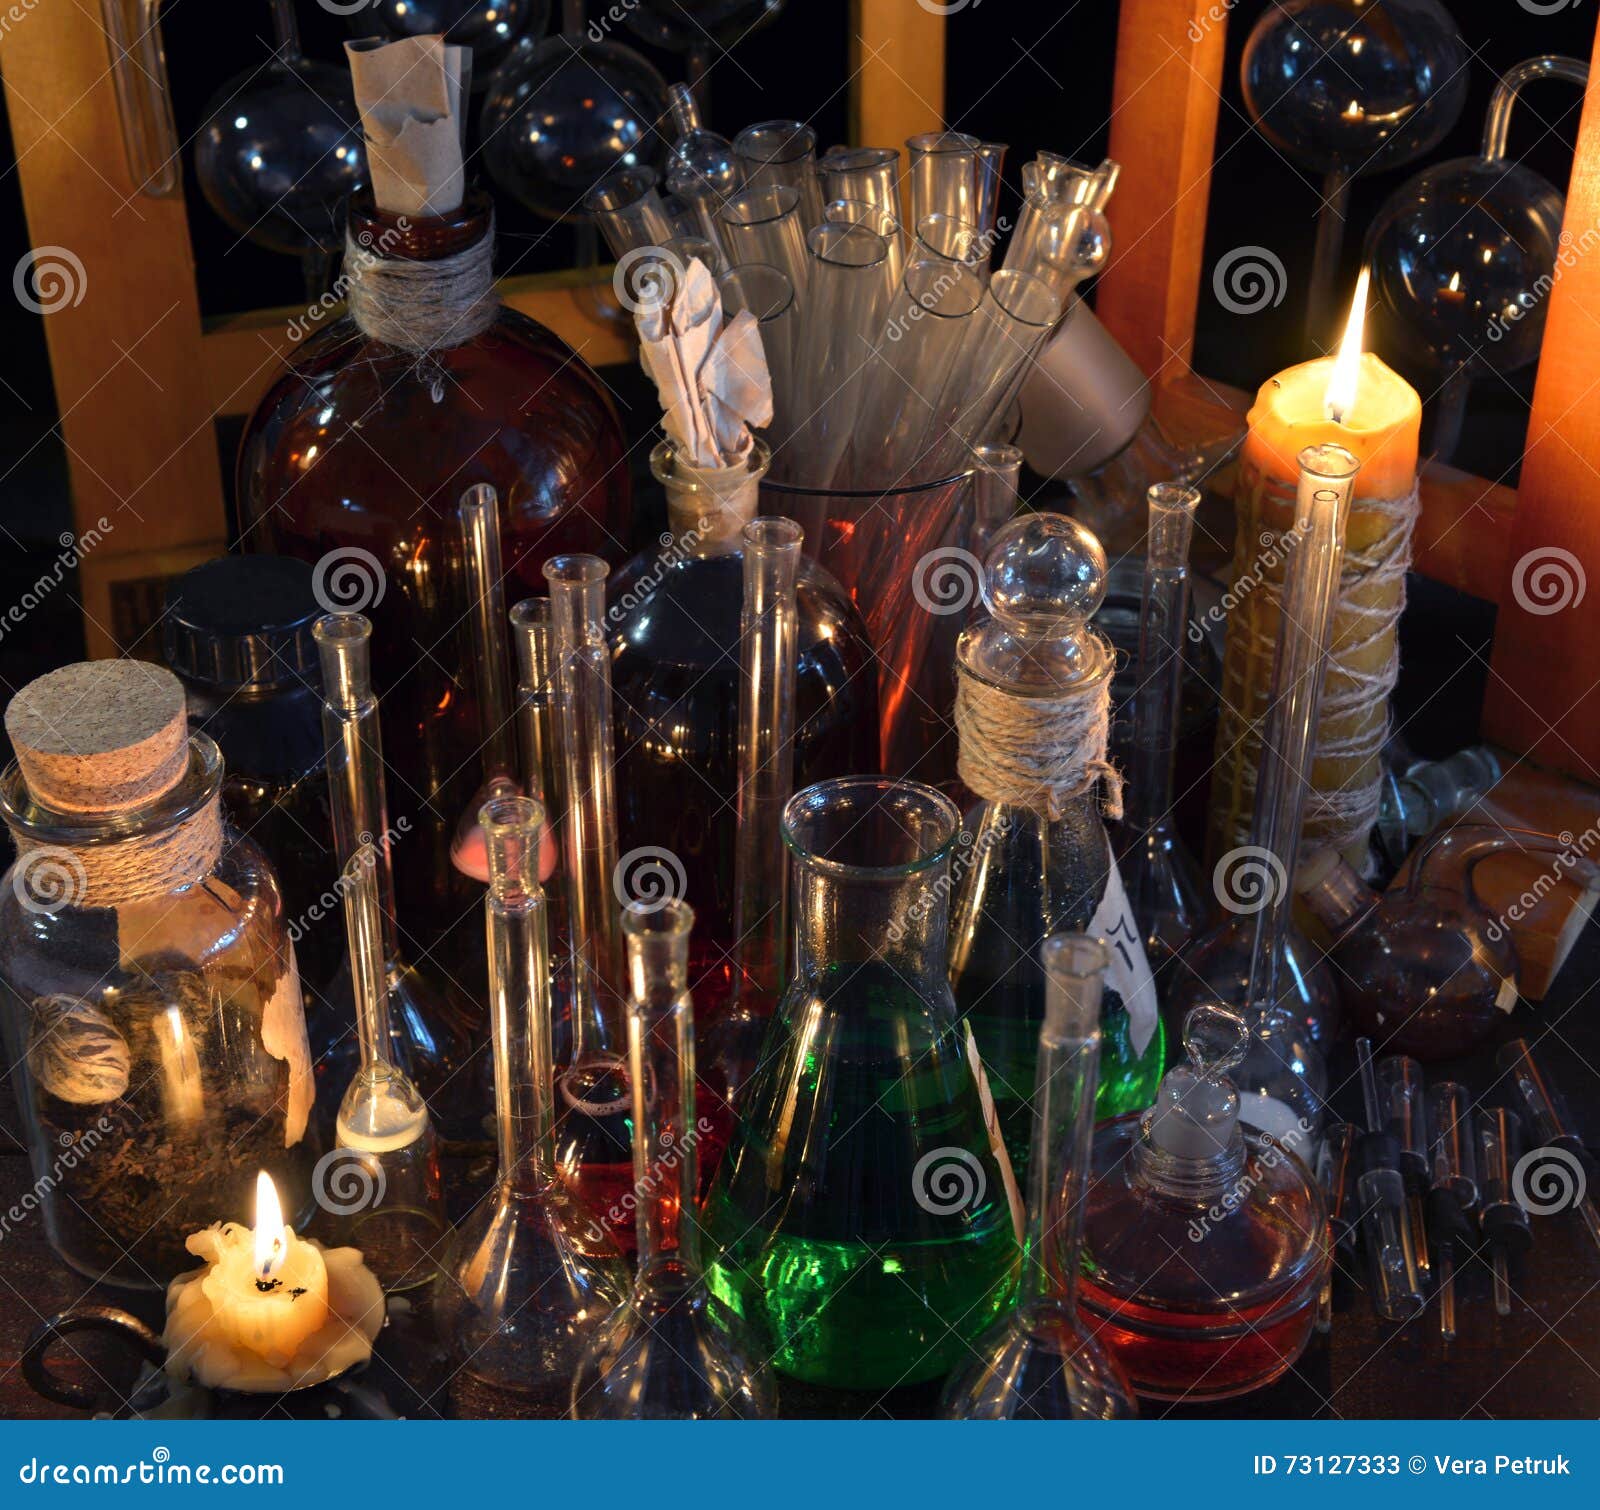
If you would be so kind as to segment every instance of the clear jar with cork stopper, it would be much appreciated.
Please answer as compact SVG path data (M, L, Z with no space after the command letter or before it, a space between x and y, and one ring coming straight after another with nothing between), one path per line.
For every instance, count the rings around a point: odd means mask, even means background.
M73 664L30 683L10 701L5 723L18 758L0 777L0 809L19 856L0 890L0 1012L49 1241L66 1263L94 1279L156 1289L190 1265L184 1237L218 1220L248 1217L259 1172L267 1171L294 1212L306 1198L313 1150L306 1135L314 1090L297 970L275 874L261 850L226 825L220 808L223 760L209 736L187 732L183 687L171 673L139 661Z

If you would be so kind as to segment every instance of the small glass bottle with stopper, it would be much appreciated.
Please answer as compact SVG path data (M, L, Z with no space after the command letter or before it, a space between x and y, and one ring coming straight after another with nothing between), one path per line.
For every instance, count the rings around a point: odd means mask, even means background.
M477 1384L518 1394L535 1410L565 1412L574 1369L595 1329L628 1292L627 1278L618 1254L595 1215L571 1195L557 1173L551 1109L552 1064L549 1023L549 969L544 898L537 876L543 810L529 798L505 798L487 804L480 815L491 873L486 915L499 1167L495 1186L457 1228L432 1300L435 1321L462 1372Z
M1079 1317L1077 1298L1100 1041L1100 1001L1109 954L1105 945L1084 935L1060 934L1046 940L1041 953L1048 984L1033 1105L1035 1121L1020 1306L973 1346L978 1357L950 1378L943 1397L943 1414L960 1419L1110 1419L1136 1416L1138 1407L1121 1369Z
M1240 1098L1227 1072L1244 1061L1252 1028L1243 1017L1222 1006L1202 1005L1190 1013L1183 1039L1188 1061L1168 1071L1152 1108L1102 1125L1095 1134L1080 1305L1141 1396L1159 1399L1219 1399L1256 1389L1276 1378L1298 1359L1311 1334L1329 1261L1327 1205L1322 1188L1290 1147L1242 1122Z
M361 1059L360 1065L339 1105L336 1122L337 1148L345 1152L318 1163L320 1203L341 1223L346 1241L359 1249L386 1292L419 1287L435 1278L436 1251L448 1227L442 1197L437 1138L424 1100L408 1076L393 1063L378 873L381 864L375 845L362 844L341 875Z
M629 1298L593 1336L573 1380L572 1413L575 1418L760 1418L774 1414L775 1390L756 1348L736 1316L709 1291L701 1268L695 1200L699 1146L712 1125L696 1111L693 1011L687 974L693 909L671 899L658 907L631 905L623 915L630 978L629 1045L634 1131L634 1205L639 1266Z
M438 1126L449 1136L472 1137L479 1133L472 1078L465 1068L470 1054L470 1032L455 1002L401 955L397 937L391 843L409 830L389 823L379 702L372 688L370 663L371 623L361 614L323 615L312 628L321 655L324 688L323 729L328 751L328 780L336 852L342 871L365 843L377 850L376 880L382 925L391 1040L389 1057L420 1089ZM355 1071L353 1039L350 1054L330 1054L319 1067L320 1076L342 1086ZM334 1005L349 1018L354 1018L354 982L344 969L328 991Z
M1016 520L997 531L985 562L985 598L993 615L963 630L957 653L961 780L982 800L965 821L970 843L953 861L959 879L951 916L950 975L958 1006L975 1034L1013 1165L1025 1170L1031 1144L1033 1088L1048 985L1039 947L1053 932L1083 930L1106 939L1113 951L1104 994L1098 1110L1103 1117L1148 1105L1160 1075L1165 1048L1150 973L1099 811L1102 778L1121 788L1105 757L1113 651L1088 622L1105 593L1106 557L1091 532L1064 516L1037 513Z

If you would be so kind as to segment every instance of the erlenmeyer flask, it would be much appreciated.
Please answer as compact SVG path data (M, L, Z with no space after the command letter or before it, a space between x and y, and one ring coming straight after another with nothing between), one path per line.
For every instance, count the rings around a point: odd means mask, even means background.
M629 1058L632 1093L634 1180L631 1202L635 1210L639 1267L628 1299L593 1336L573 1380L571 1415L581 1419L655 1418L660 1419L756 1418L774 1414L775 1391L759 1355L736 1316L708 1290L700 1264L695 1197L699 1147L709 1132L709 1120L697 1115L693 1015L687 969L693 910L679 900L656 905L630 904L623 916L629 967Z
M949 799L921 784L857 776L804 789L785 808L784 837L793 855L797 954L791 982L767 1031L760 1064L743 1090L734 1135L704 1210L709 1280L715 1293L747 1320L778 1371L825 1387L877 1389L938 1377L967 1356L967 1344L1004 1311L1013 1296L1018 1257L1009 1164L988 1131L981 1080L957 1018L945 970L947 892L959 814Z
M386 1291L405 1290L428 1283L435 1277L438 1248L447 1229L441 1187L437 1138L422 1096L405 1072L393 1063L378 878L380 860L375 846L363 843L342 873L345 920L356 1001L361 1063L341 1101L335 1124L338 1152L319 1162L315 1174L319 1201L341 1224L345 1241L358 1248Z
M482 815L491 873L486 912L499 1162L497 1183L458 1227L433 1297L434 1320L461 1371L482 1385L524 1395L534 1407L565 1412L574 1369L590 1337L628 1291L626 1273L597 1216L570 1194L556 1170L551 1111L552 1066L549 1023L549 970L544 899L537 875L542 808L529 798L506 798L487 804Z
M1088 1188L1100 1042L1100 998L1109 955L1105 944L1081 934L1057 934L1044 942L1040 958L1048 980L1033 1104L1034 1146L1030 1163L1028 1225L1024 1248L1021 1305L974 1346L977 1356L953 1376L944 1390L943 1414L959 1419L1107 1419L1137 1416L1137 1404L1120 1368L1078 1317L1077 1298L1085 1200Z
M611 659L605 628L606 565L598 556L558 556L545 564L554 630L558 741L565 803L562 831L572 966L569 1052L557 1079L556 1167L562 1179L602 1216L609 1234L624 1251L633 1250L633 1225L619 1205L633 1184L629 1093L622 1048L625 992L615 890L619 881Z
M323 730L328 749L328 775L336 854L342 869L365 842L375 846L389 1012L391 1060L420 1087L434 1120L447 1136L469 1138L482 1135L475 1077L470 1071L471 1036L457 1003L400 954L394 917L391 846L408 832L403 821L392 830L388 820L378 699L372 690L370 664L371 622L363 614L325 614L312 628L323 666ZM347 960L327 993L337 1008L353 1018L354 987ZM329 1057L327 1073L343 1084L356 1069L353 1039L348 1059Z

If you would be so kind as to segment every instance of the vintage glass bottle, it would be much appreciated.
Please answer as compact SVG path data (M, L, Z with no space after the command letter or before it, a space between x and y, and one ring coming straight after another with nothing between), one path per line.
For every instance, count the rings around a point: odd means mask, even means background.
M657 906L631 904L623 914L629 972L629 1075L632 1099L634 1188L631 1194L636 1221L638 1268L629 1297L594 1335L573 1379L572 1414L576 1419L751 1419L774 1414L775 1390L761 1353L736 1315L708 1289L701 1265L696 1199L699 1154L711 1125L697 1110L693 1008L688 983L689 937L695 920L688 904L670 899Z
M979 1071L955 1010L945 967L948 872L960 815L948 798L920 784L860 776L814 785L795 795L786 808L783 831L793 859L797 953L789 985L767 1030L759 1066L743 1088L733 1136L704 1209L708 1277L715 1293L755 1330L759 1344L779 1372L822 1387L878 1390L940 1376L968 1356L968 1345L1012 1302L1019 1254L1010 1169L998 1139L991 1140Z
M604 385L558 337L504 306L459 344L415 350L391 343L408 320L374 318L371 271L391 262L440 264L468 253L493 234L488 196L471 194L456 213L440 218L386 214L364 193L351 200L347 258L341 284L353 312L315 328L326 310L316 306L294 326L300 342L246 424L238 460L236 497L247 544L316 563L325 608L367 612L374 625L375 679L389 690L383 711L394 817L408 816L416 831L396 878L399 913L408 933L429 942L473 906L472 887L457 881L448 854L455 823L483 781L470 666L470 628L457 539L456 504L467 487L483 482L497 489L510 576L522 592L543 592L540 565L559 551L594 551L617 562L626 556L631 510L622 432ZM493 299L489 259L473 264L484 301ZM458 899L454 912L438 904L445 895Z
M1192 1011L1184 1032L1188 1060L1168 1071L1152 1108L1105 1123L1095 1133L1079 1304L1100 1340L1114 1355L1141 1397L1206 1401L1234 1396L1267 1384L1296 1362L1310 1337L1329 1260L1327 1205L1321 1186L1286 1145L1240 1122L1240 1098L1226 1073L1243 1060L1250 1043L1251 1024L1225 1007L1201 1006Z
M1066 785L1083 789L1062 799L1040 795L1038 805L984 800L969 812L953 865L958 887L951 915L950 977L958 1006L975 1035L1013 1164L1025 1170L1032 1139L1032 1100L1047 984L1038 951L1053 932L1086 930L1106 938L1115 952L1103 999L1098 1111L1104 1117L1149 1105L1163 1066L1164 1041L1148 966L1101 818L1099 789L1086 772L1065 772ZM1104 592L1105 557L1092 533L1062 515L1024 515L997 532L985 564L985 599L993 615L965 628L958 644L958 674L1027 704L1108 688L1114 659L1110 646L1087 622ZM964 750L963 779L981 782Z
M248 1219L259 1172L270 1174L291 1214L307 1209L316 1136L309 1126L314 1090L298 974L275 875L259 848L227 823L219 805L225 770L215 742L187 729L183 688L170 672L142 661L123 659L69 665L27 684L10 702L5 725L17 757L0 778L0 812L19 854L0 887L0 1021L48 1240L66 1264L95 1281L156 1290L192 1265L185 1237L220 1218Z
M568 1408L572 1375L593 1333L628 1292L626 1269L595 1213L570 1193L557 1171L553 1134L548 941L538 865L543 809L533 799L513 797L490 802L481 815L491 879L485 905L498 1150L498 1179L460 1223L451 1241L433 1296L434 1321L459 1371L477 1385L518 1395L535 1411L564 1414Z
M1034 1151L1030 1162L1027 1233L1024 1244L1020 1305L974 1346L975 1357L949 1379L943 1395L943 1414L958 1419L1110 1419L1137 1416L1137 1405L1120 1368L1080 1317L1077 1301L1085 1203L1088 1193L1100 1029L1100 1001L1109 955L1105 944L1083 935L1061 934L1045 941L1041 960L1048 982L1034 1098Z
M704 1022L716 1017L731 991L737 831L739 647L743 584L743 529L757 513L758 489L770 456L760 441L734 484L720 494L682 475L669 441L652 452L652 470L666 490L672 537L651 560L633 562L612 593L612 679L616 710L618 823L620 853L667 865L683 877L678 891L697 913L690 981ZM873 655L862 619L843 590L825 571L806 560L798 573L795 780L799 784L876 769L877 705Z

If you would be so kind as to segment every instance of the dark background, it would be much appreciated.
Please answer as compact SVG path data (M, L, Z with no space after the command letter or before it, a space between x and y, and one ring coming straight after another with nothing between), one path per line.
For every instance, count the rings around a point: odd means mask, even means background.
M1239 96L1238 61L1246 36L1268 0L1240 0L1229 17L1226 69L1197 336L1197 370L1251 390L1269 373L1307 356L1301 325L1319 195L1318 175L1289 163L1251 129ZM1091 160L1107 150L1117 6L1109 0L1044 5L1035 0L977 0L948 18L947 119L950 126L1011 143L1006 188L1014 205L1019 167L1041 146ZM53 431L55 414L41 320L10 298L0 303L0 600L11 601L55 558L57 535L70 524L65 458ZM849 0L790 0L775 20L711 64L709 124L730 137L753 119L795 117L814 123L823 146L846 138ZM1489 94L1499 73L1520 59L1547 51L1589 57L1596 16L1581 0L1547 17L1528 14L1513 0L1446 0L1472 52L1468 103L1459 124L1434 159L1476 152ZM220 6L169 0L163 26L181 140L192 138L213 95L238 73L259 66L273 44L265 0ZM205 314L301 302L298 264L238 240L200 198L186 157L184 183ZM1476 383L1458 465L1514 483L1533 378L1529 370L1508 381L1491 378ZM1552 83L1532 90L1513 131L1513 152L1559 185L1565 185L1579 106L1578 91ZM64 589L0 646L0 686L13 688L39 670L82 653L76 603ZM1287 298L1241 323L1214 302L1208 272L1230 248L1264 245L1281 257L1288 274ZM520 272L570 265L576 252L572 227L545 225L501 197L499 264ZM0 269L13 267L29 246L6 124L0 125ZM1386 196L1414 170L1409 166L1357 181L1346 243L1347 276L1353 280L1365 225ZM296 8L308 55L338 62L347 23L306 0ZM620 27L614 35L646 52L669 80L683 76L682 58L650 49ZM1491 632L1492 610L1456 604L1476 642ZM649 402L627 403L629 425L645 428L656 420ZM626 399L639 391L630 373L606 374ZM236 425L218 433L229 473ZM1437 385L1429 373L1408 373L1426 395Z

